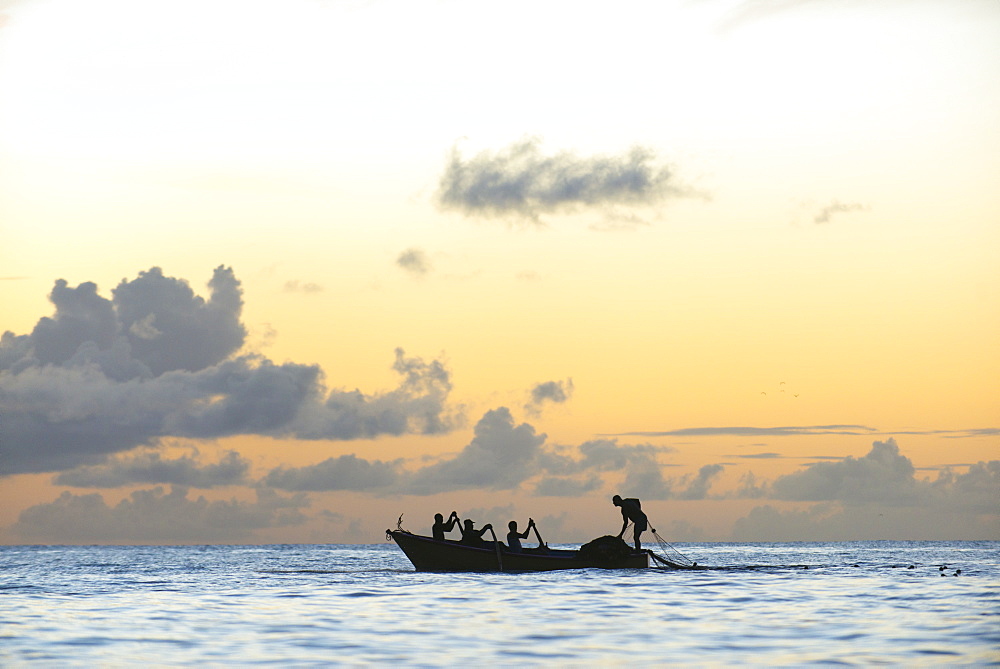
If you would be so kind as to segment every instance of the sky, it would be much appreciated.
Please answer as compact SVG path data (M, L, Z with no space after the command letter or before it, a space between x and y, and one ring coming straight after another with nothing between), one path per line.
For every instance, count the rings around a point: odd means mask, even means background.
M638 497L658 532L671 541L1000 539L1000 127L1000 5L990 0L705 0L477 3L448 0L0 0L0 544L375 543L402 513L404 528L426 534L437 512L496 524L533 517L547 542L576 542L619 531L622 519L610 496Z

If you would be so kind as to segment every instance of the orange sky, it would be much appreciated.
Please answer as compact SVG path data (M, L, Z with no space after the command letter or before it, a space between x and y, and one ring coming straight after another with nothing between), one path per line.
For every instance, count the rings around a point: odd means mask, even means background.
M178 1L164 2L21 0L0 2L0 302L0 543L374 542L402 511L412 531L451 508L497 524L532 515L551 542L583 540L618 529L612 493L640 496L654 523L678 540L1000 538L1000 347L999 199L1000 107L1000 12L994 2L765 3L754 0L624 3L613 12L560 3L492 6L453 2Z

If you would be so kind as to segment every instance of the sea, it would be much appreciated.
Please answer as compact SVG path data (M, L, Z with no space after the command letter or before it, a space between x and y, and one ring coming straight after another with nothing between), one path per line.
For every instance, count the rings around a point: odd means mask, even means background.
M870 542L836 543L682 543L673 546L703 568L687 571L589 569L546 573L417 573L395 544L217 546L0 546L0 667L339 666L719 666L887 665L912 667L1000 665L1000 542Z

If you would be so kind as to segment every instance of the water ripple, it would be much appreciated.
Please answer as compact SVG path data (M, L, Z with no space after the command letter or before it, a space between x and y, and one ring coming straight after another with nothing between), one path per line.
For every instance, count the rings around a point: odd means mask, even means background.
M4 606L0 666L38 663L54 666L161 665L332 664L434 666L462 664L575 665L731 665L880 664L921 666L998 664L1000 640L1000 542L861 542L829 544L690 544L681 549L709 568L684 572L584 570L538 574L417 574L394 546L111 547L0 547L0 601Z

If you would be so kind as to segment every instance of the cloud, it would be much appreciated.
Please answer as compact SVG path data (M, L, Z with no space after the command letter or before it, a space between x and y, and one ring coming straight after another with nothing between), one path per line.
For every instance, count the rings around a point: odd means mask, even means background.
M571 398L574 389L573 380L569 378L564 381L550 381L537 384L531 389L529 402L525 406L525 410L532 415L538 415L545 403L561 404L566 402Z
M651 462L655 462L656 453L673 451L668 447L653 446L648 444L631 445L619 443L612 439L598 439L583 443L579 448L582 458L579 465L585 469L593 468L599 471L609 471L620 470L636 463L646 466Z
M644 436L648 437L677 436L797 436L820 435L862 435L876 432L876 428L859 425L822 425L817 426L750 427L746 426L712 427L684 428L675 430L657 431L642 431L618 433L608 436Z
M542 496L573 497L580 496L598 489L603 485L603 481L596 475L591 475L583 478L573 477L545 476L535 485L534 494Z
M769 485L758 485L752 474L742 480L739 493L746 497L763 497L790 502L815 502L805 509L784 510L771 505L757 507L735 524L733 538L737 540L843 540L883 538L968 539L1000 538L1000 460L976 463L958 475L950 467L940 471L936 480L916 479L912 462L900 452L894 439L874 442L869 453L860 458L847 457L835 462L814 463L799 472L779 477Z
M724 466L719 464L703 465L694 477L683 479L687 487L676 495L677 499L688 500L700 500L706 498L713 480L724 470Z
M567 151L547 156L542 153L538 139L525 139L495 153L486 150L466 160L455 147L439 184L438 198L441 208L457 210L468 216L511 217L539 223L542 214L568 213L587 208L648 207L658 205L669 197L685 195L671 171L658 163L658 158L652 150L638 147L619 155L585 157Z
M914 477L914 468L911 461L900 453L896 441L891 438L884 442L875 441L869 453L861 458L848 457L836 462L823 462L812 464L802 471L780 477L772 483L772 492L775 499L807 501L836 500L848 504L865 504L873 502L896 504L912 503L917 495L920 484Z
M653 499L662 500L669 499L674 496L674 481L664 477L660 468L652 457L643 461L638 461L630 464L627 470L625 479L620 487L622 497L635 497L643 499Z
M60 474L53 479L55 484L75 487L112 488L138 484L150 484L157 483L202 488L245 483L250 467L250 461L229 449L218 463L201 465L193 458L188 456L172 459L165 459L155 451L143 452L130 457L117 458L101 465L79 467Z
M302 494L284 498L269 490L258 490L256 502L243 502L236 500L208 501L203 497L188 500L186 487L174 485L168 494L161 487L135 492L114 506L108 506L99 493L76 495L66 492L53 502L32 506L21 513L17 522L12 528L13 532L24 539L37 542L82 543L141 543L172 544L237 542L252 539L254 530L265 528L298 525L306 520L300 510L310 504Z
M106 376L117 381L157 376L175 370L197 371L221 362L242 346L246 332L239 319L242 306L242 290L231 269L219 266L208 284L211 294L208 300L196 296L186 281L165 277L156 266L129 282L124 280L114 289L111 301L100 296L94 282L85 282L73 289L63 279L57 280L49 298L56 310L54 316L40 319L30 335L17 336L7 331L0 342L0 371L17 373L31 367L66 367L95 366Z
M397 265L411 274L415 276L423 276L430 272L431 266L429 259L424 251L418 248L409 248L401 253L396 260Z
M735 498L752 499L768 497L769 492L769 486L766 482L758 483L756 476L752 471L747 471L741 478L738 486L735 492L730 495Z
M536 433L534 427L526 423L517 424L508 408L500 407L486 412L475 427L473 439L457 454L413 470L404 469L402 460L387 462L348 455L304 467L274 469L259 482L264 485L288 491L363 490L375 493L429 495L463 489L481 489L508 490L517 488L529 480L537 478L534 488L535 494L557 496L577 496L596 489L604 483L598 473L618 471L655 471L658 476L660 467L655 458L656 454L671 449L642 444L638 445L621 444L609 439L588 441L573 450L545 445L546 435ZM576 457L565 455L566 450L575 451Z
M475 427L473 440L454 458L427 466L414 473L405 484L405 491L414 494L431 494L445 491L470 488L509 489L515 488L536 472L534 467L546 438L546 434L537 434L532 426L526 423L516 425L508 408L501 407L485 413Z
M863 211L867 209L867 206L857 203L841 203L835 200L828 205L822 208L814 217L814 223L819 224L829 223L833 215L840 213L846 213L856 211Z
M334 458L330 458L315 465L296 468L277 468L268 473L261 481L263 485L289 491L363 490L390 486L399 479L401 461L385 462L377 460L371 462L349 454Z
M301 282L298 280L290 280L285 282L283 289L284 292L291 293L316 294L324 291L323 285L311 282Z
M157 267L140 274L136 280L119 284L110 300L101 297L90 281L72 289L64 280L57 281L50 297L57 310L53 317L42 318L29 336L5 332L0 340L0 435L4 449L0 475L61 470L101 463L109 455L152 444L162 437L214 438L243 434L343 440L412 433L439 434L450 430L458 419L446 406L451 387L450 372L438 361L426 362L397 348L393 368L402 379L398 388L366 396L358 390L328 390L319 366L290 363L277 364L258 354L235 355L247 334L239 319L242 303L241 288L231 269L218 267L209 283L210 299L197 297L185 281L165 277Z

